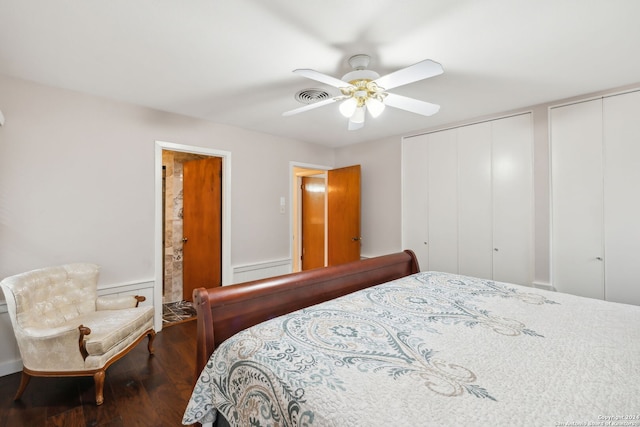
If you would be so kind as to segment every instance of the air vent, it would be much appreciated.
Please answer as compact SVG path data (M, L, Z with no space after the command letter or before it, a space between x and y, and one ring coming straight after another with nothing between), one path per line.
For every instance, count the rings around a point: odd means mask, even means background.
M304 89L296 93L294 97L298 101L304 104L312 104L316 102L324 100L332 97L333 96L323 89L312 88Z

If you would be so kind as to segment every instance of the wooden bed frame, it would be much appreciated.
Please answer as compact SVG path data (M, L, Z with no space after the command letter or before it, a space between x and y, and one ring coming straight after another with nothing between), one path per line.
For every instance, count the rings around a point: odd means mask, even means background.
M197 312L197 334L196 379L219 344L239 331L269 319L354 292L369 287L419 272L419 266L415 254L409 250L402 252L329 267L321 268L238 284L213 288L196 288L193 293L193 299Z

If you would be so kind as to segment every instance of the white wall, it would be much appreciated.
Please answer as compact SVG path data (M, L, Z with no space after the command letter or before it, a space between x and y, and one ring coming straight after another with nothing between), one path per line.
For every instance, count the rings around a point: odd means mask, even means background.
M295 161L333 165L334 153L332 149L208 122L0 76L1 105L7 122L0 130L0 278L39 267L69 262L90 261L102 265L100 285L152 279L154 274L154 151L156 140L223 150L232 152L231 230L232 244L231 263L235 265L289 257L289 216L279 213L280 196L289 196L289 161Z
M377 140L345 147L336 150L336 167L342 167L357 164L361 164L361 234L362 238L361 255L367 257L382 255L402 250L401 245L401 188L400 184L401 170L401 137Z
M155 141L163 141L227 151L232 154L231 205L231 265L235 266L289 258L290 215L279 213L280 197L284 196L289 204L289 161L334 165L334 150L323 146L286 139L37 84L0 75L0 106L7 121L0 129L0 278L37 268L71 262L89 261L101 264L100 289L108 289L133 284L147 284L154 281L155 177L154 173ZM12 366L16 350L4 304L0 302L0 376L3 371L3 364Z

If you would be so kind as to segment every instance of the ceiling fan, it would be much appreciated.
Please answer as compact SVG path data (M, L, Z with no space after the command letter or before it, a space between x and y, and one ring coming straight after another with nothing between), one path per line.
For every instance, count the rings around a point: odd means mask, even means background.
M439 111L439 105L387 92L390 89L442 74L444 68L438 63L427 59L405 68L396 71L381 77L377 72L367 69L370 59L369 55L359 54L349 58L349 63L354 70L345 75L340 79L309 69L297 69L292 72L302 76L340 89L341 95L331 98L324 99L284 113L283 116L289 116L341 101L339 108L342 115L349 118L348 130L356 130L363 127L367 110L374 118L379 116L387 105L396 108L426 116L431 116Z

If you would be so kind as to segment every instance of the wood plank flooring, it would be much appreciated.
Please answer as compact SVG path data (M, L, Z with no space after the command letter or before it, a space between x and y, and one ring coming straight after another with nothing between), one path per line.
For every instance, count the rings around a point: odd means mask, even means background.
M64 378L33 378L20 401L14 402L13 397L20 381L20 373L0 377L0 427L31 426L69 427L102 426L114 427L127 426L179 426L187 403L192 391L195 360L195 343L196 321L188 321L166 327L157 334L154 344L155 354L149 357L146 338L126 356L114 364L107 370L104 389L104 405L95 406L95 391L92 377Z

